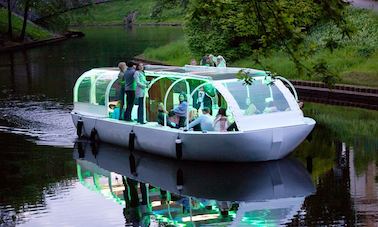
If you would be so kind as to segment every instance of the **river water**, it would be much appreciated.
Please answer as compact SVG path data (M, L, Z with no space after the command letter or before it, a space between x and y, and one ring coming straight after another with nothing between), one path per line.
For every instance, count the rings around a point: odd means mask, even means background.
M198 226L202 225L239 226L275 226L279 225L298 226L328 225L339 226L349 225L378 226L378 196L377 139L359 137L358 131L352 133L357 136L351 141L345 141L326 126L317 126L311 136L299 146L292 156L280 161L257 163L214 163L180 162L140 153L131 153L124 149L104 144L92 144L87 141L77 141L74 128L69 113L72 108L72 87L80 74L93 67L115 66L119 60L125 60L143 52L145 48L163 45L182 36L182 28L170 27L136 27L129 29L118 27L82 28L87 37L25 51L0 55L0 173L2 177L0 184L0 226Z

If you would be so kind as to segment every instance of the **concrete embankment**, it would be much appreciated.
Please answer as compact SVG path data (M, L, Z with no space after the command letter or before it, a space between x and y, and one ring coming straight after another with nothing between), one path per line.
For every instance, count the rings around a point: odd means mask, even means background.
M378 88L339 84L337 84L331 89L327 88L325 84L321 82L310 81L296 80L290 80L293 84L297 91L300 99L304 101L337 105L357 107L375 110L378 110ZM168 65L161 62L144 59L140 56L138 56L133 59L138 62L143 62L149 64Z

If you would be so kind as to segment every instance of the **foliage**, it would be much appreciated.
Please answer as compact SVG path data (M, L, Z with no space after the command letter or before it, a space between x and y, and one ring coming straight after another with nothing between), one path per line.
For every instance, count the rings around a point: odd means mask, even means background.
M50 38L52 37L52 34L48 31L42 28L31 23L28 23L28 25L26 29L26 32L27 36L34 40L38 40ZM7 12L4 8L0 8L0 33L6 33L7 29ZM22 19L18 17L13 15L12 18L12 22L14 34L15 37L20 35L21 30L22 26Z
M244 70L240 70L236 75L236 78L239 80L243 81L243 85L248 86L252 85L255 80L248 72Z
M114 0L108 3L104 4L93 5L84 8L76 9L63 14L69 17L70 25L95 25L118 24L123 24L123 18L133 11L137 11L137 16L136 21L137 23L164 22L181 22L183 17L183 12L179 7L169 8L165 8L162 12L158 18L152 17L152 12L156 2L156 0L147 0L141 1L133 0L129 1L121 0Z
M343 17L343 10L345 3L339 0L325 1L327 0L314 1L310 0L292 1L286 0L268 1L218 0L214 0L206 2L195 0L189 5L189 11L186 18L185 29L187 36L190 49L196 54L202 55L208 53L221 54L231 60L239 59L243 57L252 55L255 62L259 64L261 56L269 56L273 50L280 49L285 52L294 63L298 74L308 73L313 74L312 67L307 67L300 61L313 53L316 47L311 43L305 42L306 37L313 26L326 18L330 20L334 21L343 37L349 37L353 31L347 24ZM329 42L331 48L335 47L335 42Z
M69 20L68 15L59 13L60 11L65 10L69 7L75 7L75 1L52 0L48 1L35 1L33 8L41 17L47 16L49 17L42 20L39 20L39 23L50 30L54 31L58 31L58 32L67 30L70 21ZM48 16L49 15L53 15L52 16Z
M180 8L184 10L187 6L189 2L189 0L156 0L156 1L152 9L151 16L151 18L159 19L162 18L163 11L167 9L174 9L178 7L176 6L180 6Z
M187 45L186 44L185 40L181 39L181 40L176 41L167 45L159 47L160 48L148 48L143 52L144 57L150 60L163 61L168 64L177 65L182 65L189 64L191 59L196 57L191 54L191 53Z
M316 76L320 77L320 80L325 83L328 87L328 88L332 88L336 83L339 79L338 75L334 73L329 70L329 66L327 64L324 60L321 60L320 62L313 66L313 70Z

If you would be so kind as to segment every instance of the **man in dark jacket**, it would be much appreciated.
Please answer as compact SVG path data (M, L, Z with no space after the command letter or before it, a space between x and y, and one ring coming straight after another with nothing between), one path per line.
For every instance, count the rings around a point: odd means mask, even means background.
M132 120L131 117L132 109L134 105L135 96L136 84L134 80L135 66L131 61L128 61L127 63L127 67L128 67L125 73L124 72L125 89L127 104L125 115L124 119L127 121L131 121Z

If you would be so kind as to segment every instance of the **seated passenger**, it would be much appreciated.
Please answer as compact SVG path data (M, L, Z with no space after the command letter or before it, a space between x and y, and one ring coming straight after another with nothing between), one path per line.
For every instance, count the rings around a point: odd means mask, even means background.
M167 126L168 126L172 128L178 128L178 125L177 125L169 120L168 121L167 114L168 113L164 108L164 107L163 103L159 103L158 106L158 111L157 120L160 125L164 125L164 121L166 117Z
M192 128L197 125L200 124L202 131L214 131L213 125L213 121L212 118L209 113L210 113L210 109L206 107L204 107L204 108L202 111L203 115L200 116L189 124L188 127L189 129Z
M260 112L257 108L253 103L250 103L247 109L245 110L244 115L250 115L259 114Z
M273 100L269 100L266 105L266 107L263 112L264 113L268 113L277 112L278 110L276 106L274 104Z
M186 118L188 106L187 101L186 95L183 93L182 92L179 96L179 102L180 102L178 106L174 109L172 111L174 114L175 115L179 117L179 125L180 127L184 127L185 125Z
M110 113L110 117L113 119L119 119L120 117L121 107L120 109L121 103L121 101L119 101L118 100L117 105L111 104L109 104L109 108L113 110L113 111L114 112Z
M198 118L198 113L197 109L191 109L189 113L189 123L193 122L194 120ZM193 131L202 131L201 128L200 124L197 124L197 125L193 127Z
M226 109L224 108L220 108L216 117L213 124L213 127L215 131L226 132L230 124L229 125L228 119L226 113Z

